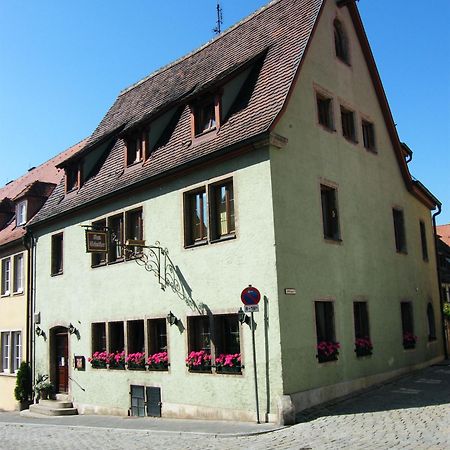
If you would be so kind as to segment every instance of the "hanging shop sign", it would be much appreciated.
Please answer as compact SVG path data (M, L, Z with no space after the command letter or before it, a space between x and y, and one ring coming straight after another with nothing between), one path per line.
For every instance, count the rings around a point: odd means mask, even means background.
M90 253L97 252L104 253L108 252L108 234L106 231L102 231L86 230L86 252Z

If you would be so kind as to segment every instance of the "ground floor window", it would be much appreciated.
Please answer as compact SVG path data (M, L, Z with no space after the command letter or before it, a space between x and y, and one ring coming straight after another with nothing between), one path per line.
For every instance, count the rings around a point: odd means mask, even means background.
M167 324L166 319L150 319L148 322L148 358L147 362L149 370L168 370L169 361L168 356L167 333Z
M126 360L129 369L145 369L145 341L144 320L133 320L127 322L127 353Z
M432 341L436 340L436 328L434 312L433 306L431 302L429 302L427 306L427 312L428 332L428 341Z
M22 336L20 331L7 331L5 332L1 332L0 337L1 342L0 343L1 354L0 355L1 367L1 371L5 373L13 373L17 372L20 366L21 361L22 357Z
M403 347L406 349L412 349L416 347L417 336L414 335L413 311L411 302L401 302L401 317L402 325Z
M336 340L334 321L334 306L332 301L315 301L315 308L316 331L317 343L317 356L319 363L336 360L338 359L339 349L339 344Z
M190 371L211 371L211 341L210 320L208 316L196 316L188 318L188 356L186 360L186 363Z
M240 332L240 325L236 314L232 314L230 315L222 315L214 316L215 328L215 362L217 372L225 373L240 372L241 370Z
M109 327L108 331L109 339L109 353L114 355L112 357L110 354L110 359L109 363L111 368L125 368L125 356L124 333L124 324L122 321L118 322L109 322Z
M355 351L357 356L359 357L371 355L372 353L373 346L370 338L369 321L367 305L367 302L362 302L358 301L353 303L354 320L355 342Z

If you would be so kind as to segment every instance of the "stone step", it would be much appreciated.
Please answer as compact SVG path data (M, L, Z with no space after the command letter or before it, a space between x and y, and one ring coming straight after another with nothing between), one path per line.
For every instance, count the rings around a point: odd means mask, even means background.
M55 395L55 399L59 401L71 401L71 396L68 394L63 394L59 393Z
M71 401L48 400L44 400L43 399L39 400L39 405L50 407L51 407L55 409L69 408L73 408L73 405Z
M39 414L49 416L58 416L77 415L78 413L77 409L72 407L70 408L61 408L39 404L30 405L29 411L34 414Z

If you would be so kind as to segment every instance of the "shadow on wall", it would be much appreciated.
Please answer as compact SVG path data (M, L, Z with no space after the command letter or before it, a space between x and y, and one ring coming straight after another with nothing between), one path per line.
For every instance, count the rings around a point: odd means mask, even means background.
M450 359L440 364L432 366L389 382L373 387L342 399L338 399L301 412L296 415L296 423L311 421L321 417L379 412L384 411L422 407L436 405L450 404Z

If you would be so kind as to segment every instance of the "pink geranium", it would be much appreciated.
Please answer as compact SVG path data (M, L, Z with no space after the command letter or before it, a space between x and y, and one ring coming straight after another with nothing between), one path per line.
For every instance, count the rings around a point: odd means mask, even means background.
M337 359L337 356L339 353L340 344L338 342L328 341L322 341L317 344L317 348L319 360L324 358L329 359Z
M167 368L169 364L168 354L166 350L165 352L161 352L152 354L148 356L147 363L150 368L163 369Z
M363 338L357 338L355 341L355 345L356 349L363 350L367 350L369 351L373 349L373 346L370 339L367 337Z
M134 353L129 353L125 360L131 367L145 367L145 353L141 352L138 352Z
M235 354L221 354L215 359L215 363L217 367L240 367L241 365L241 356L240 352Z
M188 355L186 359L186 364L189 368L205 366L210 366L211 364L211 355L204 350L200 350L202 351L191 351Z

